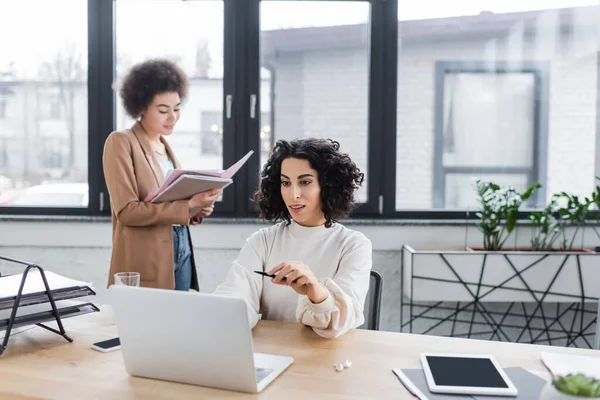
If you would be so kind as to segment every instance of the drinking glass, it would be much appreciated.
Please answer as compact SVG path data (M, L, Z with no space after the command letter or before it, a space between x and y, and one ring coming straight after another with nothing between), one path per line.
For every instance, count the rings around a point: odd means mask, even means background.
M115 285L121 285L139 287L140 285L140 273L136 272L122 272L114 274L114 281Z

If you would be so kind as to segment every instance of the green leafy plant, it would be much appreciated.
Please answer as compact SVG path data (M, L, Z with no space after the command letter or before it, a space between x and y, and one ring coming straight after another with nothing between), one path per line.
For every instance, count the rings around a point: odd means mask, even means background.
M495 183L477 179L476 186L478 197L477 199L481 206L480 211L476 214L480 219L477 227L483 234L483 246L485 250L500 250L514 229L518 218L519 209L523 203L527 201L535 190L542 186L539 184L535 184L528 188L522 193L518 193L513 187L503 187Z
M590 197L581 197L563 192L553 195L549 204L541 211L531 212L530 219L532 226L532 233L531 244L532 250L549 250L556 248L563 250L572 250L576 239L580 233L583 246L583 236L585 226L590 227L600 239L600 234L597 228L589 222L600 223L600 186L596 186L595 190ZM574 227L573 232L567 235L567 227ZM555 242L561 237L560 245L556 246Z
M561 249L566 250L571 250L573 246L578 233L587 224L589 219L593 219L595 214L590 208L592 201L587 197L582 199L578 196L574 195L570 195L564 192L560 192L557 196L559 203L562 199L564 205L558 209L558 217L563 223L563 228L567 226L573 226L575 229L570 239L567 238L565 229L562 230L563 234Z
M532 223L532 235L531 244L532 250L550 250L557 247L561 250L572 250L576 238L578 234L587 223L588 218L593 217L594 213L590 209L590 199L586 198L581 200L578 196L569 194L564 192L553 195L549 204L541 211L535 211L531 213L530 220ZM574 230L570 238L567 238L566 227L574 227ZM555 241L561 237L560 245L555 247Z
M600 381L579 373L577 374L571 374L553 379L552 383L557 390L562 393L574 396L586 398L596 398L600 397Z
M532 233L531 244L532 250L536 251L549 250L553 248L555 242L563 231L563 225L560 220L555 217L558 210L557 197L555 194L552 198L550 203L541 211L532 211L529 218L532 224Z

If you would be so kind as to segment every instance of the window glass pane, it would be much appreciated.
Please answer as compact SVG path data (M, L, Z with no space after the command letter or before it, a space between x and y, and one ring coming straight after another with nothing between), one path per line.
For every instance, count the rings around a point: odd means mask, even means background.
M468 167L481 166L518 166L529 167L533 166L534 116L534 75L530 73L445 73L444 78L444 102L442 131L443 137L443 166L464 166Z
M152 1L140 0L116 0L116 47L117 57L115 90L119 87L120 80L132 65L151 58L168 58L178 63L188 75L190 81L189 96L181 111L181 117L168 141L182 165L185 169L222 169L222 163L223 39L224 6L222 1L183 1L161 0ZM135 122L127 116L117 94L117 129L127 129Z
M3 17L0 26L0 83L0 206L62 207L88 207L88 116L87 81L87 2L79 0L21 0L17 1L0 2L0 13Z
M530 205L543 205L554 193L563 192L589 196L595 187L598 56L600 9L596 0L571 0L510 2L494 0L473 2L462 0L444 4L434 0L399 0L398 108L397 113L396 210L444 208L449 209L465 209L472 206L476 195L471 179L477 177L522 189L536 182L544 186Z
M261 166L266 162L269 151L277 140L310 137L330 138L339 141L342 151L348 153L365 174L365 183L358 193L358 201L367 201L368 111L369 69L370 57L370 4L366 2L278 1L262 1L260 7L262 84L261 89Z
M445 176L445 195L446 207L451 208L457 208L471 210L471 211L478 210L480 205L477 200L477 198L474 194L476 190L476 180L478 176L466 174L447 173ZM524 174L487 174L486 178L502 186L513 186L519 192L524 191L527 186L527 176Z

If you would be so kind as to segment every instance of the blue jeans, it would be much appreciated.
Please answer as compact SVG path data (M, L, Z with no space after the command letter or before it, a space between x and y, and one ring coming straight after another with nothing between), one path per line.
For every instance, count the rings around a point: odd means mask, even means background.
M173 227L174 262L175 291L176 290L188 291L190 289L192 272L191 247L190 249L188 232L185 226L178 225Z

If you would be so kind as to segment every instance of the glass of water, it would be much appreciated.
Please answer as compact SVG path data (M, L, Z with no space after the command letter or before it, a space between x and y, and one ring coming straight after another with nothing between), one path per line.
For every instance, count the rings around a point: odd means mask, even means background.
M114 285L121 285L139 287L140 285L140 273L136 272L122 272L114 274Z

